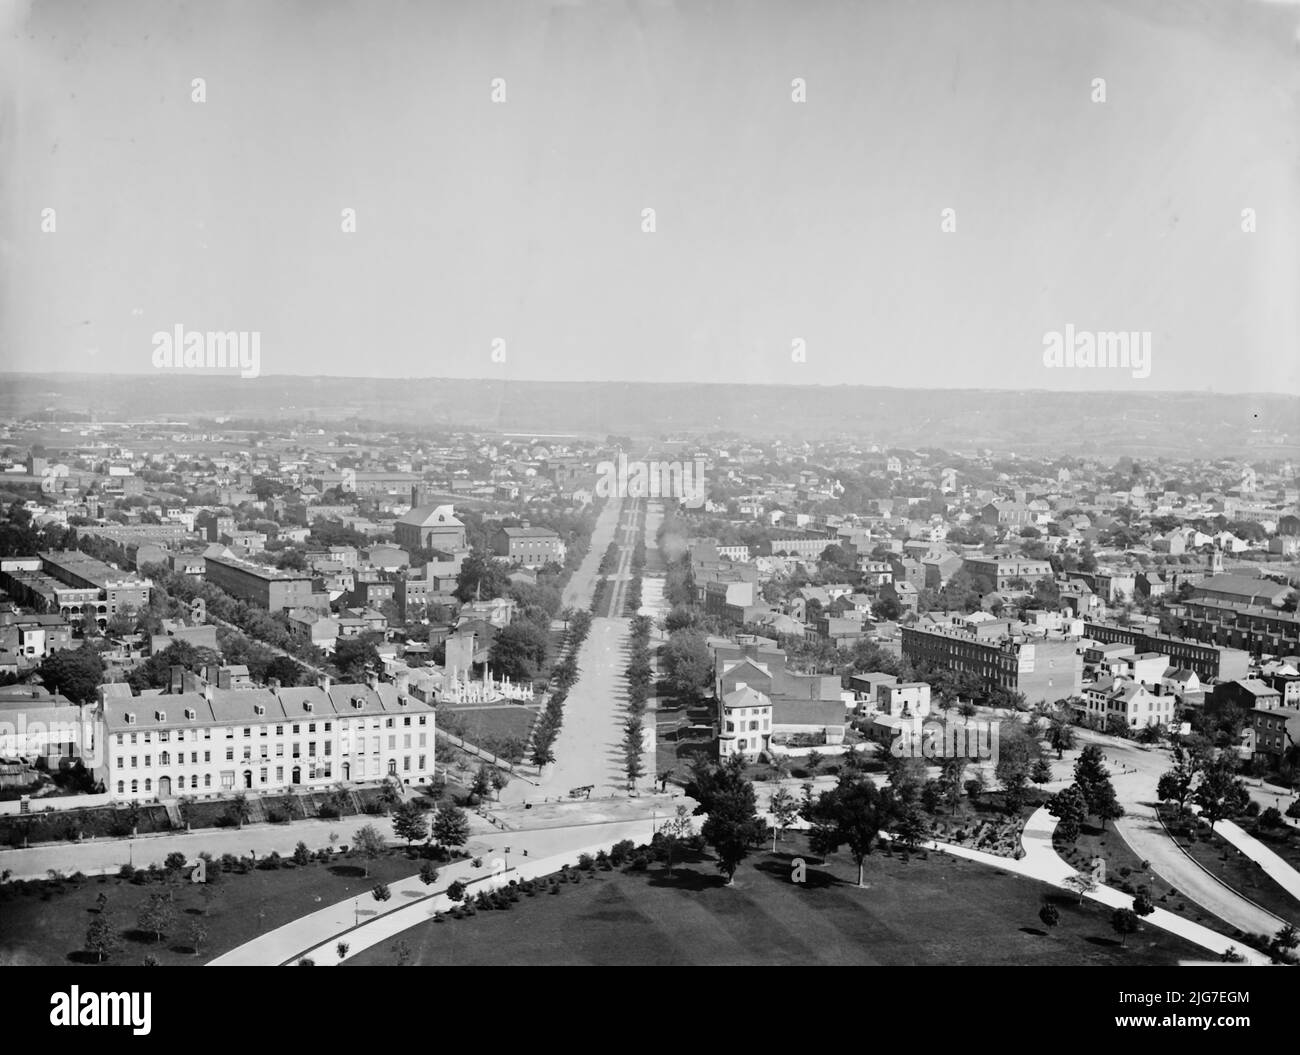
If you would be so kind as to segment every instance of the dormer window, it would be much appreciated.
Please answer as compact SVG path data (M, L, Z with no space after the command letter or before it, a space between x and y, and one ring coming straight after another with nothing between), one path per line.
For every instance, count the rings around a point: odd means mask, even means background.
M312 701L308 700L304 702L304 707L305 711L309 712L313 712L314 705Z
M135 724L136 720L135 714L129 712L125 714L125 720L127 724Z
M156 720L160 722L166 722L166 712L159 709L156 713Z
M408 698L403 695L399 695L397 700L399 707L405 708L408 704Z
M266 713L266 709L264 705L260 704L254 704L254 710L255 714L259 715L263 715Z
M189 720L196 720L196 711L191 708L186 708L184 714L185 712L185 717Z

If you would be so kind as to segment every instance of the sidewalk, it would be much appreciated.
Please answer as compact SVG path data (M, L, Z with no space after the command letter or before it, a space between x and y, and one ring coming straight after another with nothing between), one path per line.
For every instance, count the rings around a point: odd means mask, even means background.
M930 843L928 848L973 860L1062 887L1065 879L1077 871L1057 855L1052 844L1052 835L1059 820L1040 807L1027 821L1022 837L1025 856L1017 861L976 850L939 843ZM1171 932L1218 955L1232 947L1245 958L1246 963L1265 965L1271 963L1267 956L1213 930L1158 907L1151 915L1143 918L1142 922ZM1099 885L1096 890L1084 896L1112 908L1131 908L1133 900L1131 896L1109 886Z
M484 867L475 869L471 860L440 866L437 882L427 887L414 875L388 885L393 897L381 904L368 895L346 899L286 924L212 960L207 966L271 966L291 964L308 955L320 966L338 964L337 941L346 941L354 955L452 906L444 892L458 879L480 888L480 884L499 885L511 880L556 872L563 864L575 864L581 852L594 853L626 838L642 844L650 839L649 818L605 824L509 833L490 832L474 836L466 851L484 858Z
M1279 884L1294 898L1300 901L1300 874L1286 861L1253 836L1246 832L1230 820L1220 820L1213 829L1245 855L1260 865L1269 877Z

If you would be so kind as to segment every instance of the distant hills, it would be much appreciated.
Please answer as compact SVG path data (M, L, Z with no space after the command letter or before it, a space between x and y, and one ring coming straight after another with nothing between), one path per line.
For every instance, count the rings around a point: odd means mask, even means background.
M264 376L257 378L179 372L142 375L0 374L0 418L56 421L89 413L98 421L228 418L286 422L313 420L328 428L350 419L426 428L469 427L502 432L653 435L725 432L757 437L820 439L843 435L894 446L1114 457L1131 456L1293 458L1300 454L1300 396L1200 393L1027 391L744 385Z

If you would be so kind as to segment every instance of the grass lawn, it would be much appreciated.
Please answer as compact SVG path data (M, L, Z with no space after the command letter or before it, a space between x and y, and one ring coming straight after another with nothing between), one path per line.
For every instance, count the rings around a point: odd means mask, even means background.
M1195 842L1183 834L1175 834L1175 841L1208 871L1233 889L1267 910L1295 924L1300 925L1300 902L1293 898L1256 863L1202 823L1197 826ZM1173 813L1162 806L1161 812L1172 833L1176 830L1172 823Z
M486 742L499 743L509 738L527 742L532 727L540 711L540 706L521 704L473 706L455 706L443 704L438 707L439 725L444 724L470 743L482 747Z
M1207 958L1205 951L1148 925L1122 946L1110 926L1108 911L1054 888L971 862L936 854L909 860L877 853L867 860L865 890L856 887L856 867L846 855L835 855L822 865L797 836L788 836L777 855L760 852L743 862L733 888L724 887L711 859L694 854L665 877L662 864L654 863L647 872L594 871L578 885L562 884L559 895L524 896L508 911L481 911L470 919L423 922L399 936L412 948L414 965L816 964L937 965L1148 965ZM363 965L393 965L393 941L386 941L348 961ZM1057 905L1062 921L1050 932L1037 917L1045 897ZM808 863L806 883L791 882L791 855L803 856Z
M140 965L146 955L154 955L161 965L199 965L269 930L344 898L359 895L366 897L377 882L390 882L413 875L422 862L406 858L405 852L394 852L369 863L369 878L363 878L364 860L339 856L337 860L275 870L252 870L244 874L223 874L211 887L213 894L210 906L204 901L203 885L177 880L140 885L113 877L92 877L79 882L8 884L0 889L0 966L94 964L94 957L83 951L86 929L95 917L96 898L102 891L109 898L106 911L121 939L121 948L106 965ZM137 913L153 892L174 891L176 910L175 921L161 943L137 930ZM193 954L187 932L195 919L201 920L209 936L198 957Z
M1257 818L1239 817L1233 820L1237 825L1257 839L1298 871L1300 871L1300 829L1289 826L1279 829L1269 829L1260 826Z

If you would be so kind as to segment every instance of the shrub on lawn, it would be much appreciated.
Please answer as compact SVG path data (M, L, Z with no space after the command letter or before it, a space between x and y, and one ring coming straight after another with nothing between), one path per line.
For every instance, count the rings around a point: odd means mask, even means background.
M635 849L635 845L632 840L625 839L615 843L610 852L610 859L612 864L616 866L622 866L631 856Z
M130 864L123 864L119 870L118 875L119 879L132 880L135 873L134 867Z
M312 855L304 841L299 841L296 846L293 855L294 864L305 865L310 863L312 859Z
M578 867L583 870L590 871L595 868L596 860L590 853L582 853L578 860Z
M256 868L263 870L279 870L283 864L281 856L278 852L273 851L256 864Z
M388 885L383 883L378 883L372 889L372 897L378 902L385 902L391 898L391 891Z

